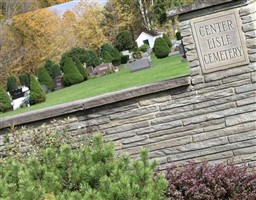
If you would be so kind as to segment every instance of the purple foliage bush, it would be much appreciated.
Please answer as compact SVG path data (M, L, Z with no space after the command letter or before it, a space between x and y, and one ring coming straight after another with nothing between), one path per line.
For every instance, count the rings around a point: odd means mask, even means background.
M196 164L192 162L182 167L172 166L167 169L166 177L169 183L168 188L166 195L172 199L179 200L256 200L256 172L248 172L245 167L228 166L221 164L211 166L206 163Z

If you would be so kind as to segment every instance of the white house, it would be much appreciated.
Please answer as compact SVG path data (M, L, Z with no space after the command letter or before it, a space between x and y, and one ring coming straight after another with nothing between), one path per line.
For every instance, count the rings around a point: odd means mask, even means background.
M138 46L139 47L143 45L143 44L147 44L151 47L149 48L153 48L154 44L156 38L164 36L163 35L163 33L157 33L153 31L145 31L141 33L136 40L136 42Z

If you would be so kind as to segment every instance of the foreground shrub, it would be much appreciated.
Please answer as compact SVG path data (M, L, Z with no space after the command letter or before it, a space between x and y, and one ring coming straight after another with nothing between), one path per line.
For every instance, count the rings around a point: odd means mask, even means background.
M48 90L53 91L54 89L54 83L51 76L48 73L45 67L43 67L39 69L38 74L38 80L41 85L45 85L48 89Z
M121 60L121 64L126 64L129 60L129 55L122 55Z
M48 147L46 143L36 150L37 154L32 153L28 156L24 155L16 156L8 156L7 159L1 161L0 168L0 199L24 199L28 200L41 199L75 199L98 200L126 200L160 200L165 199L164 193L166 189L167 183L163 176L157 175L153 173L157 163L150 163L148 159L148 154L145 150L141 152L141 158L133 162L128 156L122 156L118 158L115 154L115 148L113 143L105 143L100 135L93 136L90 143L86 142L79 146L73 147L61 140L56 139L54 134L47 134L45 138L49 142ZM42 132L38 132L32 136L32 140ZM66 135L57 131L55 135ZM35 144L40 145L40 140ZM47 128L45 132L49 132Z
M69 86L79 83L83 82L84 80L83 76L82 76L73 62L71 58L67 58L64 66L64 72L63 81L65 86Z
M17 89L18 88L17 81L15 76L9 76L7 79L7 91L9 92Z
M164 58L168 56L169 54L170 49L163 38L156 38L153 49L153 53L154 52L156 57L159 58Z
M256 173L251 173L247 172L245 168L239 168L235 166L227 166L220 164L214 166L210 166L204 163L198 165L194 163L191 163L183 167L179 167L173 166L168 169L166 177L169 183L167 194L168 197L171 197L176 200L207 200L222 200L226 199L233 200L251 200L255 199L256 195Z
M11 101L7 93L4 88L0 87L0 113L3 112L5 112L11 110L12 106L11 105Z
M167 34L163 34L163 38L168 46L170 48L172 45L171 41Z
M32 105L43 102L46 100L46 95L41 86L34 76L30 76L30 104Z
M101 51L100 54L101 60L102 58L103 63L110 63L113 59L109 52L107 51Z

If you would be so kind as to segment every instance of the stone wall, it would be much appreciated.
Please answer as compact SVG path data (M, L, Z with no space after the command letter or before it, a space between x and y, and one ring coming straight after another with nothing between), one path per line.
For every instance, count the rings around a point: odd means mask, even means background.
M207 73L203 73L192 33L190 21L186 20L181 23L181 33L184 37L183 41L187 52L187 56L191 70L190 76L181 77L127 90L62 105L17 116L1 119L0 130L0 150L4 148L3 139L8 127L12 124L19 126L24 125L37 126L55 119L63 119L69 117L67 123L70 133L79 140L83 135L98 132L102 133L106 140L115 141L119 153L128 153L136 157L142 146L149 150L151 159L159 160L162 169L171 163L181 164L191 160L198 162L206 160L212 163L222 162L226 163L245 164L252 168L256 168L256 65L256 6L254 2L237 7L240 17L248 51L249 63L244 65Z

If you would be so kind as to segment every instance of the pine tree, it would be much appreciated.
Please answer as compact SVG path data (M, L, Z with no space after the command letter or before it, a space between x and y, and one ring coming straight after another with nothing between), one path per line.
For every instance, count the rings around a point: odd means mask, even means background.
M21 85L24 86L29 87L30 86L29 75L25 73L20 75L19 76L19 80Z
M86 79L87 81L87 75L84 67L83 66L83 65L78 58L75 58L75 64L78 70L83 77L85 81Z
M153 49L153 53L154 52L156 57L159 58L164 58L168 56L170 51L170 49L163 38L159 37L161 38L156 38Z
M38 80L41 85L45 85L48 89L48 90L53 91L54 89L54 83L51 77L48 73L45 67L43 67L39 69L38 76Z
M46 95L42 88L40 84L36 79L34 76L30 76L30 104L32 105L43 102L46 100Z
M55 64L55 66L54 64L52 68L53 70L53 78L55 78L62 75L60 68L61 67L57 64Z
M17 89L18 88L17 81L15 76L9 76L7 79L7 91L9 91L9 92Z
M64 74L63 78L64 84L65 86L69 86L79 83L81 83L84 79L80 72L79 72L77 68L73 62L71 58L67 58L65 63L64 66L63 71L64 69Z

